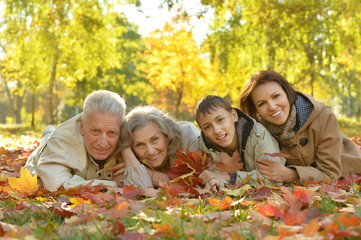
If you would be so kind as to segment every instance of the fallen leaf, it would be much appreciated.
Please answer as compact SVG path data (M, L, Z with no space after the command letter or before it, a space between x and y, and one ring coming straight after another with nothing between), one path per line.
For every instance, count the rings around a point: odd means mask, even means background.
M13 177L9 177L8 182L9 180L9 185L14 189L22 193L24 193L30 195L34 194L38 189L37 179L37 175L36 174L33 176L31 175L30 170L27 170L23 168L21 168L20 173L20 178Z

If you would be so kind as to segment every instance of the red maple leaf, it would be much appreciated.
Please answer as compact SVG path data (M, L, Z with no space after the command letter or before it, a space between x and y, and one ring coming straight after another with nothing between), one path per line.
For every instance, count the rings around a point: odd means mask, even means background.
M275 152L277 153L262 153L263 156L278 157L282 157L290 159L294 158L293 157L289 155L283 153L279 153Z
M273 216L277 218L281 218L283 215L283 214L279 208L278 206L275 206L268 204L264 205L259 205L255 208L258 208L260 213L264 216Z
M144 196L145 193L144 190L138 189L134 187L134 184L133 184L129 186L124 186L123 191L123 196L128 199L136 199L137 197Z
M210 159L207 159L206 154L201 151L198 152L192 151L193 152L187 151L184 153L181 148L176 154L177 158L171 167L171 171L166 174L173 180L171 182L175 183L176 182L182 185L189 187L194 187L202 183L202 179L198 178L201 172L209 167L211 163Z

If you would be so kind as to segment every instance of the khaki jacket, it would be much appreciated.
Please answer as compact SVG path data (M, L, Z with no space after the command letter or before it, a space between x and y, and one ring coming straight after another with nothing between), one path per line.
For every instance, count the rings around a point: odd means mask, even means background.
M301 181L314 180L337 179L343 174L361 173L361 149L353 142L340 132L338 122L335 115L330 108L323 103L304 93L298 92L297 94L301 95L308 99L313 104L314 109L306 123L301 128L292 138L286 141L281 141L282 146L287 146L298 145L293 147L282 147L281 151L293 157L287 159L287 166L296 170L299 176ZM307 139L307 143L302 145L298 144L302 138Z
M257 179L257 175L260 179L264 178L261 173L257 170L256 165L256 160L261 157L262 153L279 153L280 151L279 146L277 142L263 125L255 121L255 120L244 113L237 109L236 109L239 116L242 114L247 120L248 125L252 126L251 130L248 136L242 136L242 138L246 140L245 149L243 150L244 154L244 168L248 171L236 171L236 182L240 182L244 179L249 175L255 180ZM222 162L220 151L207 147L205 141L205 136L201 133L200 142L200 148L205 152L212 157L214 162ZM282 157L276 157L262 156L262 157L279 163L284 164L286 160ZM220 172L216 168L214 163L208 170ZM245 134L245 131L242 133Z
M197 127L193 123L184 121L177 122L177 123L181 129L182 135L182 142L181 146L183 151L199 151L199 137L200 133ZM124 177L125 175L124 185L127 186L134 185L142 188L153 187L151 179L144 165L140 164L139 166L126 168L125 169ZM172 165L176 158L176 154L169 156L169 160Z
M52 132L48 139L43 139L37 149L35 149L29 157L26 163L25 168L29 169L33 175L36 174L41 178L45 188L51 191L54 191L62 185L67 189L83 185L85 185L94 180L93 185L102 184L114 187L116 187L116 183L112 179L112 172L104 171L108 166L112 166L116 164L116 158L111 156L107 161L103 169L99 169L98 164L93 161L86 150L83 137L80 132L80 122L81 114L79 114L60 125Z

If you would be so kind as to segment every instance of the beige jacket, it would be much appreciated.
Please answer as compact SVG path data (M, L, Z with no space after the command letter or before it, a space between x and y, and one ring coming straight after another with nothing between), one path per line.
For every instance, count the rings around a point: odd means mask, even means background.
M125 168L125 172L124 177L125 175L124 185L127 186L134 185L142 188L153 187L151 179L144 165L140 164L140 166L134 167ZM181 122L177 122L181 129L182 135L182 142L181 146L184 151L188 150L189 151L199 151L199 140L198 140L200 133L197 127L193 123L184 121L179 121ZM177 155L169 156L169 160L171 164L175 161Z
M80 122L81 114L79 114L60 125L52 132L48 139L43 139L37 149L35 149L29 157L26 163L25 168L29 169L33 175L36 174L41 178L45 188L51 191L54 191L62 185L67 189L87 184L93 180L93 185L102 184L114 187L116 187L116 183L112 179L112 172L104 171L108 166L112 166L116 164L116 157L110 157L107 161L103 169L99 169L99 166L90 157L86 150L83 137L80 133Z
M301 181L314 180L335 179L339 178L341 174L361 173L361 148L354 143L340 132L337 118L330 108L323 103L304 93L298 92L298 94L303 96L309 100L313 105L314 109L306 123L301 128L292 138L286 141L280 141L283 146L289 146L298 145L293 147L282 147L282 152L293 157L286 160L288 167L295 169L299 176ZM300 139L307 139L307 143L303 146L299 144Z
M251 130L247 137L244 129L242 138L244 139L245 143L245 148L242 150L244 154L244 168L248 171L236 171L236 182L240 182L244 179L249 175L255 180L257 179L257 175L260 179L264 178L261 173L257 170L256 165L256 160L261 157L262 153L279 153L280 151L279 146L277 142L263 125L255 121L255 120L239 110L235 108L237 112L239 117L243 117L247 119L247 124ZM222 162L220 151L210 147L210 146L205 143L205 136L201 133L200 142L200 148L205 152L212 157L214 162ZM286 160L282 157L276 157L262 156L262 157L279 163L284 164ZM216 168L214 163L208 170L219 172Z

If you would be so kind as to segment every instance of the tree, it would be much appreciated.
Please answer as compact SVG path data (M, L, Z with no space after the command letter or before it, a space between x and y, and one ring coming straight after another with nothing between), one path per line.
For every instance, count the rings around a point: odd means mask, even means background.
M199 49L193 37L193 33L189 23L188 16L183 16L179 14L174 17L170 23L166 23L163 29L152 32L149 37L143 38L148 48L143 55L147 63L145 70L148 78L150 82L157 91L163 91L157 100L162 100L167 93L169 98L173 94L172 101L174 102L166 109L170 111L173 110L177 119L180 115L181 104L185 104L190 108L194 108L195 104L205 93L210 91L209 87L214 76L209 60L202 56L202 52Z
M117 50L117 45L121 34L127 30L125 26L117 24L118 14L113 11L112 1L104 1L100 2L96 0L86 1L76 0L72 1L68 0L40 1L36 0L22 1L14 1L6 0L1 24L4 29L2 37L14 50L12 53L9 67L15 69L19 76L17 88L30 86L31 91L34 95L38 88L43 86L48 88L47 94L48 98L47 105L48 123L52 124L60 120L55 118L57 114L57 106L62 100L60 96L63 86L75 89L79 106L87 94L98 86L100 72L104 73L120 66L122 55Z

